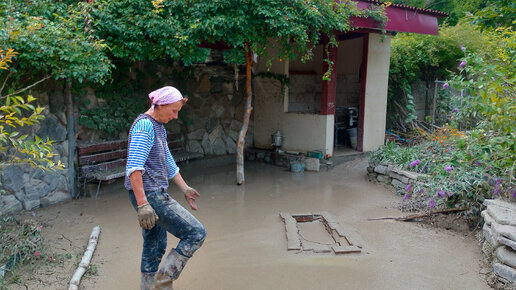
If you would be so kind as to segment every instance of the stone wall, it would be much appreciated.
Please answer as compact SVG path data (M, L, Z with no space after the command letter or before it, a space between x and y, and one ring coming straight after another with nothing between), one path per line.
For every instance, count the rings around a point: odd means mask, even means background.
M184 107L187 117L183 120L178 120L179 127L174 131L180 131L185 137L187 151L201 153L205 155L217 155L234 154L236 150L236 143L243 124L245 104L245 76L240 73L237 84L235 84L235 76L233 68L223 65L198 65L195 71L195 77L187 82L188 88L191 93L188 103ZM253 123L252 115L246 137L246 148L253 145Z
M2 169L1 174L2 195L0 195L0 215L8 213L14 213L23 209L30 210L51 205L60 202L71 199L68 177L68 170L59 170L55 172L43 171L39 169L35 169L28 165L11 165ZM33 135L35 134L44 139L48 138L55 141L53 148L56 155L53 161L61 160L62 163L68 165L68 146L66 124L66 119L63 114L52 114L48 109L48 104L44 112L45 118L41 123L29 128L23 128L24 134Z
M484 219L483 234L484 240L482 246L482 250L488 259L492 267L493 272L498 280L504 284L513 283L512 285L516 287L516 204L504 201L499 198L494 200L485 200L483 204L487 207L481 214Z

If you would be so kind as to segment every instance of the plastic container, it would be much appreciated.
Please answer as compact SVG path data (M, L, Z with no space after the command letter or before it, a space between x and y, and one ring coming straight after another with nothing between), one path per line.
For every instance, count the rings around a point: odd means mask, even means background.
M305 163L303 162L291 162L290 165L290 171L293 172L304 172L305 168Z
M357 147L357 135L358 131L356 127L354 128L347 129L348 134L351 146L351 148L355 149L356 151Z
M319 151L308 151L306 155L307 155L307 157L322 159L323 157L323 153Z

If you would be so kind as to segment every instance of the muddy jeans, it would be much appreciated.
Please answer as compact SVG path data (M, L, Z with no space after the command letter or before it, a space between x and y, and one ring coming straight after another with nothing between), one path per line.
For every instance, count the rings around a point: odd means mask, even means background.
M155 226L149 230L142 229L142 233L144 242L143 247L141 263L141 273L153 272L157 272L162 258L165 253L167 244L167 231L181 240L175 249L180 254L186 257L190 258L193 254L203 243L206 236L206 231L203 225L189 212L168 194L165 190L151 192L146 192L146 196L149 203L155 211L159 218ZM137 205L134 193L131 189L129 195L133 207L137 210Z

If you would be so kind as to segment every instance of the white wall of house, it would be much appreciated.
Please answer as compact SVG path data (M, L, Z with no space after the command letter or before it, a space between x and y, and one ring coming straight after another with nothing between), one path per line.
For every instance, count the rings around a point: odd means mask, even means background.
M271 149L271 135L279 129L285 137L282 149L303 152L315 150L319 150L328 155L333 156L334 139L334 115L322 115L311 113L299 113L289 112L289 93L287 88L283 95L281 85L278 80L268 78L256 77L253 82L254 98L254 143L256 148ZM367 75L365 94L363 151L371 151L383 145L386 119L387 93L390 52L390 37L379 34L369 34L369 45ZM320 78L322 73L322 45L315 50L313 60L303 64L298 61L273 61L269 70L266 65L266 59L260 59L255 66L255 73L270 71L278 74L289 75L289 71L313 73L313 77L309 75L301 78ZM362 58L362 37L353 40L343 41L339 46L338 73L342 80L344 75L353 79L358 78L358 71ZM339 91L347 96L340 96L337 89L337 102L339 105L339 98L350 100L342 105L355 105L358 86L348 93L342 89ZM267 54L274 55L275 51L271 49Z
M366 83L365 94L365 99L363 129L363 151L371 151L376 149L380 146L384 144L386 119L388 80L390 57L390 37L379 34L369 33L369 40Z
M254 143L256 148L271 149L271 135L278 130L285 136L282 148L284 150L303 152L314 150L319 150L331 156L333 152L333 131L334 115L329 115L325 116L316 114L294 113L288 113L288 88L283 96L280 82L275 79L256 77L253 84L254 94ZM289 61L274 61L268 71L279 74L289 75ZM263 72L267 71L266 63L266 59L261 59L255 67L255 73ZM321 69L308 62L306 69L316 71ZM273 55L273 49L268 55Z

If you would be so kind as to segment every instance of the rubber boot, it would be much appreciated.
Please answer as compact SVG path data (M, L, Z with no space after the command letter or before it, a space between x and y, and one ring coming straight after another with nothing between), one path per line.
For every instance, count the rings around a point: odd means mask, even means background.
M158 272L148 272L146 273L142 272L141 275L141 279L140 290L150 290L155 280L156 274Z
M179 276L189 258L182 255L175 251L173 248L166 258L162 266L158 272L153 286L151 289L156 290L173 290L173 281L177 279Z

